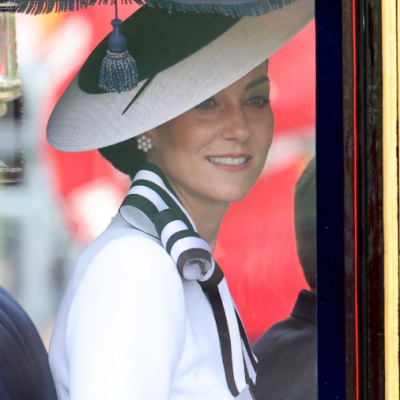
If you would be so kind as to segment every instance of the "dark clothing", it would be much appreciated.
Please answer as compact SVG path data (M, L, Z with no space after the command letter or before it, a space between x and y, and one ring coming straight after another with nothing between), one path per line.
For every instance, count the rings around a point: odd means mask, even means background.
M316 295L302 289L290 317L273 325L255 344L253 349L259 361L255 395L257 400L317 400L317 340L316 317Z
M56 396L55 389L48 362L48 355L40 337L34 325L24 310L9 293L0 287L0 399L5 400L55 400Z

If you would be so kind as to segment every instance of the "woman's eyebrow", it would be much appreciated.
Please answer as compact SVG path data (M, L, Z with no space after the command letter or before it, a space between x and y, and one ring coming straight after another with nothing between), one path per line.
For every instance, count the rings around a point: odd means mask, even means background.
M245 91L253 88L267 81L269 82L269 78L267 76L263 76L253 81L248 83L245 87Z

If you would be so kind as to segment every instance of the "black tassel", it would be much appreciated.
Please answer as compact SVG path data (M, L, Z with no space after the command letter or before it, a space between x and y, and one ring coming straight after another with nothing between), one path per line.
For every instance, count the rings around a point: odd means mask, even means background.
M123 22L117 18L112 21L113 31L109 39L109 49L102 63L100 73L99 87L109 92L120 92L133 90L138 84L138 75L136 63L126 48L126 40L120 31Z

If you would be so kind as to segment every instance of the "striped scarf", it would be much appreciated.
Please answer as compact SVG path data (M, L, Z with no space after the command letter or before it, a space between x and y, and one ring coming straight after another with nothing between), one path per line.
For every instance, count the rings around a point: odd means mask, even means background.
M136 175L129 191L123 202L119 211L124 220L135 228L159 239L164 248L174 261L182 278L189 280L197 280L208 297L212 307L219 337L223 363L228 386L233 396L237 396L247 388L253 398L257 361L252 352L238 312L234 304L222 271L212 257L208 243L199 236L191 218L177 197L160 169L155 165L146 163Z

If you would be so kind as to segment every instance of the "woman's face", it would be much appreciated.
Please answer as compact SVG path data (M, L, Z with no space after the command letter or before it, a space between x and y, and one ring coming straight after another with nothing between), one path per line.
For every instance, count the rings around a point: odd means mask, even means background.
M219 93L178 117L148 132L155 147L147 154L147 160L159 166L185 206L199 201L228 203L242 199L254 184L262 171L273 136L274 120L269 98L270 88L267 63L263 63L238 81Z

